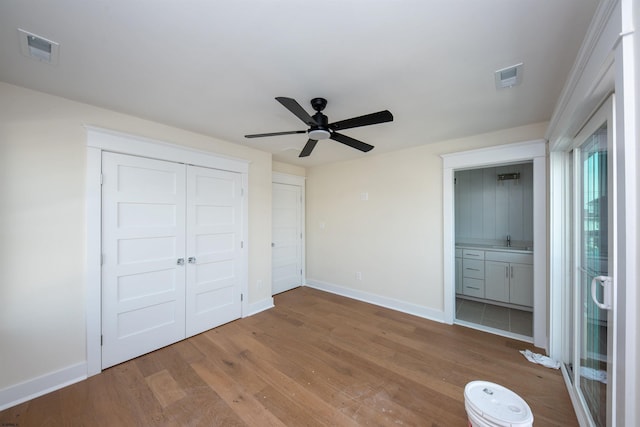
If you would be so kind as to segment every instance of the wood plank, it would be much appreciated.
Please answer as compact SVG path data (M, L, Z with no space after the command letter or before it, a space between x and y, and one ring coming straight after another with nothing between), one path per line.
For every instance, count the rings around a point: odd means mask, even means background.
M276 308L222 326L111 368L87 380L0 412L0 425L38 426L57 425L79 426L146 425L179 426L189 425L260 426L310 425L450 426L467 424L463 391L469 381L481 379L504 385L524 398L534 412L535 426L577 426L577 421L560 372L527 362L518 351L526 348L542 352L525 343L458 326L445 325L309 288L302 287L275 296Z

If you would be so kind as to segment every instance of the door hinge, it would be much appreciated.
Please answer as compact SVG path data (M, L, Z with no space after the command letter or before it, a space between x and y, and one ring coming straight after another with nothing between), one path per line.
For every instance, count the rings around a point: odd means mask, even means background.
M105 258L104 254L101 254L100 259L100 264L101 266L104 265L104 258Z
M100 174L100 185L103 185L103 174Z
M101 335L100 340L100 345L103 346L103 335Z
M240 191L241 198L242 197L244 196L244 188L241 188Z
M243 247L243 241L241 241L240 244L241 250Z
M240 294L241 298L241 303L243 300L243 294L242 293Z

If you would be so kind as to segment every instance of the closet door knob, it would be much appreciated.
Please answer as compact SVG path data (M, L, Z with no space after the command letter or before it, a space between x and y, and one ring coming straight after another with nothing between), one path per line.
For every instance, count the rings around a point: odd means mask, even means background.
M185 262L184 258L178 258L177 261L177 265L184 265L184 260Z
M188 263L193 264L197 263L196 262L196 258L194 257L189 257L188 259Z

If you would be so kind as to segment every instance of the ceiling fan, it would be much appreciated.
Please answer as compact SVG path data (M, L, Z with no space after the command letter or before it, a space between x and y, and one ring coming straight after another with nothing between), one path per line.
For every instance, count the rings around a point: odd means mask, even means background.
M331 139L364 152L369 151L375 147L368 144L337 132L337 131L352 128L393 121L393 115L387 110L377 112L332 123L328 123L328 117L322 113L327 104L327 100L323 98L312 98L311 105L316 112L313 116L310 116L298 102L292 98L282 97L276 97L275 99L306 124L310 127L308 130L291 131L246 135L245 138L251 138L308 133L309 139L298 157L306 157L310 155L319 140L326 139Z

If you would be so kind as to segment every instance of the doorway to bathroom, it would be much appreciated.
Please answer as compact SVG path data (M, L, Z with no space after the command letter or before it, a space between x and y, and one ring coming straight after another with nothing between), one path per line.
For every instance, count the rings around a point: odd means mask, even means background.
M546 163L547 149L545 140L539 139L447 154L443 154L443 202L444 308L444 321L451 324L457 323L503 335L512 336L532 343L537 347L545 349L548 347L548 321L546 275L547 267L547 204ZM510 299L512 288L517 295L517 289L526 289L518 286L517 280L522 277L521 270L530 268L533 272L532 332L532 338L482 325L482 318L490 319L493 313L485 312L487 306L476 308L476 312L482 310L480 324L457 320L456 309L461 307L456 304L456 271L461 274L459 267L467 249L467 259L479 248L456 248L456 194L455 173L461 171L503 167L520 164L532 164L532 244L529 249L511 234L511 250L518 245L524 250L518 254L506 254L496 248L488 248L478 255L478 264L485 267L484 274L497 279L500 274L502 281L503 299L508 285ZM500 287L490 286L490 299L495 299L492 291L498 291ZM505 238L504 243L500 240L493 246L506 245L506 235L493 240ZM476 280L482 280L482 272L478 271ZM511 276L512 270L516 284L512 286ZM515 177L511 180L505 175L503 181L515 181ZM456 249L462 249L458 254L460 259L456 260ZM497 186L498 176L497 169L495 179ZM474 287L473 281L466 280ZM499 172L509 174L509 170ZM512 308L504 305L498 307ZM526 296L521 294L517 298ZM524 179L521 173L520 180ZM466 299L462 304L470 300Z
M515 163L472 169L457 170L454 174L455 235L455 319L457 323L528 341L533 338L533 161Z

